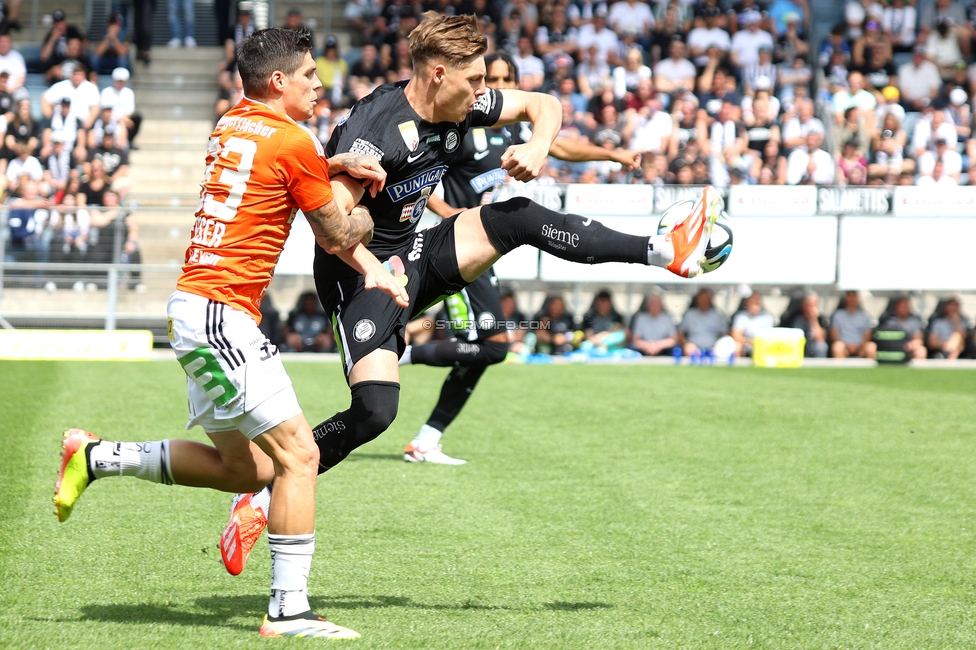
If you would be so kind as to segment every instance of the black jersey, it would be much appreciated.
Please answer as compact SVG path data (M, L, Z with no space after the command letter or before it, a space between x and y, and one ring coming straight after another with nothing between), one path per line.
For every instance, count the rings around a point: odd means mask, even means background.
M457 208L466 208L475 207L489 202L496 187L505 181L508 176L507 172L500 168L500 159L509 146L528 142L531 137L531 123L525 122L498 128L479 127L470 129L464 137L457 159L451 165L442 180L444 191L444 200L450 205Z
M385 189L374 198L366 191L359 203L368 209L374 222L374 235L368 247L381 261L406 252L431 193L457 156L463 138L471 127L493 125L498 122L502 108L502 95L490 88L479 100L463 122L432 123L422 120L407 100L403 89L407 81L381 85L353 106L343 122L337 126L326 148L327 156L349 152L373 156L379 159L387 175ZM352 270L339 259L317 248L315 271L341 276L353 274Z

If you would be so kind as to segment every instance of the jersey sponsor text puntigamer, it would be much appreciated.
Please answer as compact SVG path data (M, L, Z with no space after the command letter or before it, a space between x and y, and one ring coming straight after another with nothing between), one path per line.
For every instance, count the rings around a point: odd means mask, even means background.
M406 81L383 85L354 105L343 122L337 126L326 148L327 155L349 152L378 154L387 176L385 190L373 198L367 191L359 202L369 210L374 223L374 235L368 247L381 261L397 254L406 256L419 219L423 213L431 193L458 157L467 133L472 128L490 126L498 122L502 107L502 94L490 89L479 99L464 121L433 123L423 120L410 105L404 92ZM343 277L353 275L354 271L336 257L318 250L316 256L316 272Z

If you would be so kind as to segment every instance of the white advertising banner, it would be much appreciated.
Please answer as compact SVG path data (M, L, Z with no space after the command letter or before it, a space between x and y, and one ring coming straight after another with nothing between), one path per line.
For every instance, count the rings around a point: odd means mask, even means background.
M933 290L971 291L976 289L976 271L973 266L972 243L976 241L976 218L967 219L931 217L882 219L867 217L846 217L841 220L838 284L840 289L909 291L918 290Z
M34 330L28 329L6 330L0 329L0 359L61 360L107 360L140 361L151 359L153 336L149 330L127 330L105 331L83 330Z
M314 257L315 239L307 220L302 213L298 212L292 224L292 228L279 259L275 272L276 275L311 275Z
M539 249L527 246L521 246L498 260L493 267L498 278L502 280L534 280L538 277L539 267Z
M969 186L957 187L930 187L901 186L894 188L893 203L893 215L901 217L976 217L976 187Z
M762 217L731 218L734 241L732 255L720 269L690 281L701 284L792 284L826 285L834 283L837 248L837 220L833 217L801 217L779 220ZM670 284L688 282L661 268L619 263L592 265L574 264L544 253L541 264L541 280L557 282L621 282ZM656 227L657 219L632 217L607 217L599 220L606 226L632 234L646 234Z
M817 188L813 186L765 186L734 185L729 187L729 193L725 203L729 216L762 216L793 217L812 216L817 214Z
M565 212L587 216L632 215L650 215L654 208L654 187L645 185L618 185L574 184L567 187L565 202Z

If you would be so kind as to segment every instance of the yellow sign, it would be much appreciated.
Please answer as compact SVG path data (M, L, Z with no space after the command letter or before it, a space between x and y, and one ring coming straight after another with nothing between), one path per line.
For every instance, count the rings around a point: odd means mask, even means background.
M0 330L0 359L47 360L134 360L150 360L153 340L151 331L145 330L105 331L91 330L22 330Z

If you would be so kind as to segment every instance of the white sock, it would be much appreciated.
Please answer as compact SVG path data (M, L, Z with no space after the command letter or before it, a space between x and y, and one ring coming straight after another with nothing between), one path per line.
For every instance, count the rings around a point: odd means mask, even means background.
M418 433L411 443L414 448L422 452L427 452L437 446L442 435L442 432L426 424L420 428Z
M89 458L91 472L96 479L112 476L131 476L156 483L173 484L168 440L137 443L102 441L92 447Z
M674 259L674 250L667 233L650 236L648 247L648 264L661 267L667 267Z
M399 365L408 365L412 363L412 345L407 345L402 356L400 357L399 361Z
M268 617L277 618L298 615L310 610L308 599L307 583L315 546L314 533L301 535L275 535L268 533L268 540L272 564L272 574L271 595L268 607Z
M264 488L252 496L251 501L252 507L261 509L267 517L269 512L271 497L271 485L269 485Z

